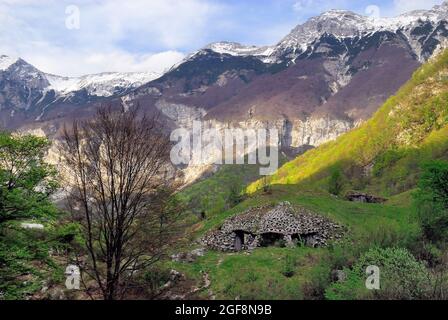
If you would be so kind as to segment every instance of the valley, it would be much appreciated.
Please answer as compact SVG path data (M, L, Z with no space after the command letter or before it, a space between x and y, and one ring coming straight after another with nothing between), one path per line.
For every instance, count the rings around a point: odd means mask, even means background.
M448 1L429 9L412 11L392 17L369 17L347 10L331 10L307 19L274 45L254 46L225 41L212 43L193 52L164 72L110 72L74 77L51 75L20 58L0 54L0 300L328 300L447 300L448 289ZM173 146L179 138L200 146L204 163L195 162L195 151L187 148L189 162L173 162ZM225 137L225 132L265 132L265 137L231 139L231 147L202 136L209 129ZM249 164L249 158L278 153L278 167L272 175L261 175L264 164ZM82 290L66 289L67 265L80 267ZM371 289L367 284L370 267L381 269L381 289ZM175 312L206 317L212 309L183 305ZM222 162L223 150L243 160L244 164Z

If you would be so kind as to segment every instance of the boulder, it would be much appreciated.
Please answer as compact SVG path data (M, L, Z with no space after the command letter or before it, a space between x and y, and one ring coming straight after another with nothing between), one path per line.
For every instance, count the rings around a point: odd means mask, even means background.
M347 278L347 277L346 273L342 270L333 270L331 275L332 277L333 282L345 282Z
M21 223L21 228L25 229L40 230L44 230L44 225L35 223Z
M183 252L175 254L174 253L171 257L172 261L177 262L189 263L193 263L199 257L201 257L205 255L205 248L200 248L194 250L190 252Z

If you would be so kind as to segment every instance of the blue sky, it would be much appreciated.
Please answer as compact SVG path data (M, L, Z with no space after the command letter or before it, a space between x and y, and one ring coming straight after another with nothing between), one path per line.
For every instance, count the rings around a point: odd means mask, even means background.
M443 0L125 0L0 0L0 54L5 54L22 57L44 71L69 76L108 71L154 71L161 72L180 60L187 54L212 42L225 40L257 45L268 45L276 43L298 24L305 22L308 18L330 9L345 9L368 15L368 9L376 5L381 16L394 16L410 10L430 8Z

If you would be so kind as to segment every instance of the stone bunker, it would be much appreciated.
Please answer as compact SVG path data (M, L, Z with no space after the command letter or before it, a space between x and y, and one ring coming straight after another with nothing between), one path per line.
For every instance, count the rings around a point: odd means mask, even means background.
M293 246L300 245L304 245L312 247L319 247L326 246L329 240L336 240L341 238L344 232L342 227L332 222L326 218L315 214L303 208L296 208L286 201L275 206L267 206L251 208L242 214L228 219L224 223L218 230L211 231L201 239L202 244L211 249L222 251L231 251L251 250L256 248L277 245Z

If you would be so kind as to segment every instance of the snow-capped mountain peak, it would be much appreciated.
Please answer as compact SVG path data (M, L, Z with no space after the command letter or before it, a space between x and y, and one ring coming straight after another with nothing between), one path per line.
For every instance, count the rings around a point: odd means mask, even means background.
M268 121L282 124L279 129L289 133L284 139L289 146L295 139L296 146L315 144L323 135L333 138L352 127L352 123L367 119L372 113L408 79L420 64L448 45L448 2L429 10L414 11L392 18L378 18L341 10L332 10L310 19L294 28L284 39L272 46L251 46L233 42L216 42L198 50L173 67L161 78L151 83L158 75L150 73L106 73L76 77L64 77L43 73L23 60L0 56L0 126L14 128L38 121L43 126L70 120L79 113L87 115L94 111L96 104L122 102L127 107L140 104L151 110L159 110L177 125L207 115L207 120L225 123L254 123L257 127ZM292 134L290 128L291 123L298 123L296 133ZM317 119L315 124L309 124L309 119ZM328 122L334 117L336 121L334 125ZM330 115L325 120L321 115ZM201 115L196 114L200 108Z
M4 55L0 55L0 72L6 72L11 74L8 78L20 79L20 81L44 91L55 91L56 96L63 96L83 90L86 90L90 96L105 97L109 97L138 87L160 77L160 74L153 72L129 72L125 73L115 72L111 72L75 77L65 77L44 73L22 59Z
M248 46L233 42L218 42L210 44L203 49L198 51L183 61L187 61L198 54L206 54L204 50L210 50L219 54L223 54L235 56L251 56L256 57L266 63L278 63L284 61L285 53L289 61L294 61L296 57L309 49L311 45L325 35L330 35L340 40L350 38L361 37L378 32L403 32L407 37L416 55L423 61L426 57L422 56L422 50L421 39L417 40L413 39L412 31L418 26L427 22L431 23L435 30L438 24L448 20L448 0L442 4L437 6L430 10L418 10L409 12L396 17L388 18L369 17L345 10L330 10L310 19L304 23L297 26L284 38L277 45L260 47L256 46Z
M51 110L51 106L56 106L60 103L79 105L86 105L95 101L99 98L117 97L126 94L139 87L162 76L152 72L106 73L87 75L79 77L65 77L44 73L21 58L16 58L0 55L0 111L10 109L10 117L13 118L17 111L30 113L36 121L43 119L47 111Z
M448 10L448 1L445 0L442 4L434 6L433 10L436 11L444 11Z
M436 29L437 24L448 21L448 0L441 5L437 6L430 10L419 10L413 11L391 18L381 18L364 16L350 11L342 10L331 10L323 13L319 16L311 18L306 22L296 27L282 40L278 43L269 59L273 62L278 62L278 57L288 51L292 61L299 54L304 52L317 40L326 34L331 35L339 39L354 38L378 32L391 32L395 33L399 31L403 32L409 39L416 55L423 59L420 55L422 49L417 42L412 40L412 30L416 27L427 22L431 23L433 28Z
M267 56L271 54L273 49L272 46L265 46L261 47L255 46L246 46L239 43L231 42L217 42L208 45L205 48L221 54L227 54L235 56Z
M12 65L18 61L18 58L8 56L4 55L0 55L0 71L2 71L6 70Z
M111 73L105 73L81 76L82 77L64 77L47 74L46 76L50 84L49 89L52 89L59 94L65 95L67 94L85 89L91 96L109 97L122 91L136 88L160 77L161 75L153 72L117 73L109 72Z

